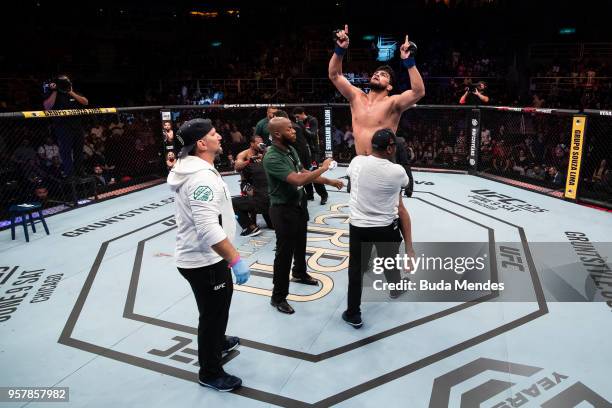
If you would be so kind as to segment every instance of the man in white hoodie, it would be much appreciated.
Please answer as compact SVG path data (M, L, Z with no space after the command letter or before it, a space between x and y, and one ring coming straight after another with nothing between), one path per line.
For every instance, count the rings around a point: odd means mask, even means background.
M178 270L189 283L194 293L199 311L198 337L199 383L219 391L231 391L241 386L241 379L224 372L221 362L223 352L228 352L239 346L239 338L225 336L233 288L230 267L235 275L237 284L244 284L250 276L249 267L240 257L232 242L236 229L236 221L228 186L213 165L215 156L222 153L220 136L209 119L194 119L183 123L176 135L176 140L182 148L178 160L169 175L167 181L175 195L177 233L175 257Z

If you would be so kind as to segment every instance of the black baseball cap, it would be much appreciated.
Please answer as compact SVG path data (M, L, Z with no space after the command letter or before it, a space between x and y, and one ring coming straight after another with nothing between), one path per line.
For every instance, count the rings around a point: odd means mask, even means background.
M176 135L176 141L178 142L178 146L181 150L179 156L183 157L191 151L196 142L202 138L214 128L210 119L197 118L187 121L181 125Z
M388 146L397 145L397 140L395 135L391 129L385 128L387 129L380 129L375 132L372 138L372 148L379 150L385 150Z

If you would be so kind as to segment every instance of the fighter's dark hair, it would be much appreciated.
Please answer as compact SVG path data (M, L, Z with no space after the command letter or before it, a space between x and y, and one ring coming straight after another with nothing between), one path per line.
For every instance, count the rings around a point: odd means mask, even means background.
M293 115L301 114L305 113L305 109L302 107L295 107L293 110Z

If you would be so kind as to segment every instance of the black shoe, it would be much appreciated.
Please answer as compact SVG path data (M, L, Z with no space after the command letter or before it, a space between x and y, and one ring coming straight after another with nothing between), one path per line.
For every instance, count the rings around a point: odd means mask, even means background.
M403 282L403 288L398 290L390 290L389 295L390 300L394 300L398 298L402 295L407 292L407 282L411 281L410 280L409 278L403 278L402 277L401 282Z
M314 196L307 196L307 200L310 201L314 201Z
M292 281L297 283L306 284L304 285L318 286L318 282L319 281L307 274L298 277L294 276L293 275Z
M296 311L290 306L286 300L277 303L272 300L271 300L270 304L278 310L279 312L287 314L292 314Z
M322 197L320 203L321 205L325 205L327 203L328 199L328 197Z
M199 378L199 384L203 386L211 388L221 392L227 392L232 391L240 387L242 383L241 379L237 377L224 373L219 377L212 379L205 379Z
M252 237L260 234L261 233L261 229L259 227L255 226L254 228L250 228L244 229L240 235L243 236Z
M228 353L233 350L237 348L240 344L240 340L238 337L232 336L226 336L224 346L222 352L224 353Z
M363 324L363 323L360 315L354 316L349 316L345 310L342 314L342 319L347 323L356 329L362 328Z

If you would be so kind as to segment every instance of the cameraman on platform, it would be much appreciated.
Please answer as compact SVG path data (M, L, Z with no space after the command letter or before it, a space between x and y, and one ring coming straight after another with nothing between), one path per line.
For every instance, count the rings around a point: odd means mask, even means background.
M463 105L481 105L489 103L490 98L484 94L487 88L485 81L480 81L475 84L470 84L465 88L465 92L460 99L459 103Z
M256 218L257 214L262 214L269 228L271 228L272 224L269 214L270 203L268 193L268 185L266 175L263 167L262 160L267 147L260 136L254 135L250 139L249 149L243 151L238 154L235 163L235 170L241 174L241 196L232 198L233 210L237 214L238 222L243 229L241 236L253 236L258 235L261 231L256 222Z
M71 176L75 173L80 174L82 170L81 166L83 155L84 138L82 122L78 116L56 117L53 122L55 135L59 148L63 171L67 176ZM43 105L45 110L54 110L81 109L88 105L88 99L76 93L73 89L71 81L67 75L61 75L44 85L44 100Z

